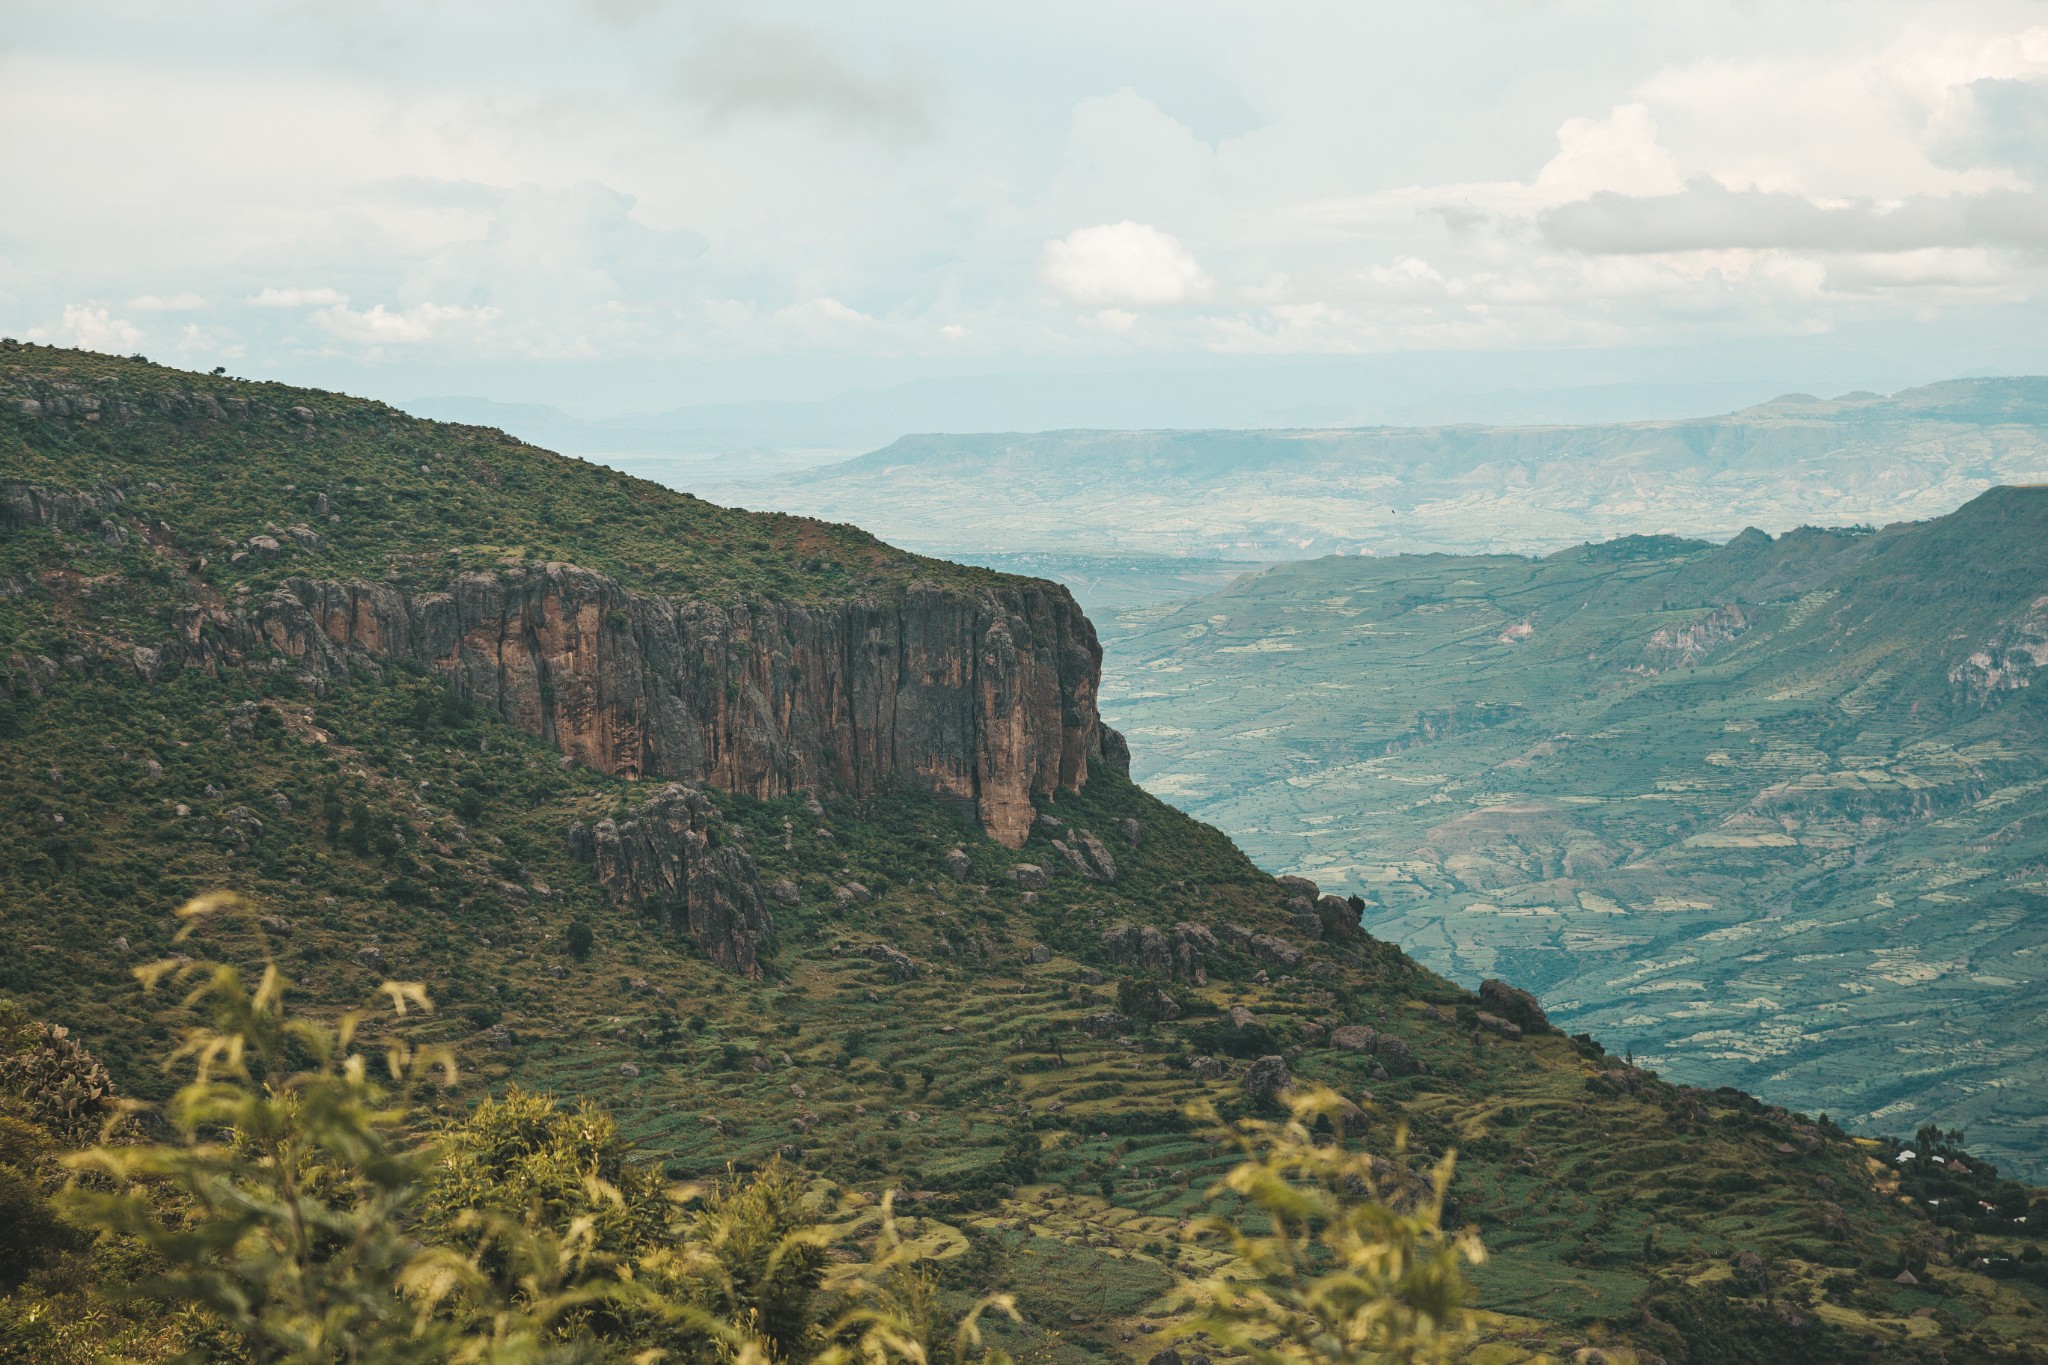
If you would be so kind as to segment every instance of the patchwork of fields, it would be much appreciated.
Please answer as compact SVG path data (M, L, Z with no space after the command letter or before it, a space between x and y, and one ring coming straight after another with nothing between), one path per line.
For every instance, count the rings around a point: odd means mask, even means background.
M1368 925L1460 981L1498 973L1538 990L1557 1017L1692 1083L1738 1085L1861 1128L1900 1132L1937 1119L2025 1170L2048 1167L2048 1063L2036 1043L2048 1008L2048 781L2040 767L2046 710L2034 673L2048 658L2040 627L2048 490L2002 490L1936 522L1879 532L1747 533L1722 549L1672 538L1632 538L1534 560L1503 556L1350 557L1282 566L1190 603L1129 609L1107 622L1106 713L1131 736L1136 775L1156 794L1225 829L1263 864L1366 896Z

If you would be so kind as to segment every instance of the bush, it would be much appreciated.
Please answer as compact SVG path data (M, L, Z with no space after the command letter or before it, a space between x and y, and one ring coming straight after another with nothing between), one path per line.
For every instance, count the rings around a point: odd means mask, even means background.
M587 924L579 921L570 924L566 931L566 944L571 956L580 961L587 959L594 945L595 937L593 932Z

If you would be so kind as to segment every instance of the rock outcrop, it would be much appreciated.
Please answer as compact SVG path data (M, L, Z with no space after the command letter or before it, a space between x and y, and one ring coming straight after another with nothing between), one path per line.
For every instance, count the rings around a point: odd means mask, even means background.
M634 593L603 574L556 562L521 572L461 575L441 591L300 577L243 604L195 603L183 609L178 638L163 647L185 666L233 666L267 654L284 656L315 677L396 660L423 665L452 678L462 694L584 764L614 774L705 784L766 799L817 787L865 794L899 781L971 808L992 837L1021 848L1034 822L1033 799L1082 788L1092 759L1117 763L1125 749L1096 714L1101 651L1093 628L1063 587L1021 578L973 591L914 585L896 595L861 595L819 605L772 600L718 603ZM10 521L88 517L102 504L26 489L7 503Z
M1360 1025L1345 1025L1335 1029L1328 1035L1331 1045L1341 1050L1374 1056L1390 1076L1402 1076L1416 1074L1425 1068L1406 1042L1400 1038Z
M1085 879L1109 884L1116 882L1119 872L1113 856L1106 847L1091 831L1076 829L1068 839L1052 839L1051 844L1072 871Z
M1177 923L1169 934L1149 925L1141 926L1125 922L1114 925L1103 933L1101 942L1110 959L1122 967L1196 985L1208 984L1204 956L1217 953L1219 941L1207 927L1192 923Z
M718 966L753 978L761 975L759 953L773 943L774 929L752 858L739 845L717 839L718 814L700 792L674 784L662 788L634 818L622 822L609 819L571 831L572 847L593 865L598 878L613 902L659 919L675 930L688 933Z
M1549 1033L1552 1028L1535 995L1496 979L1482 980L1479 992L1480 1001L1485 1010L1516 1026L1521 1031L1534 1034Z

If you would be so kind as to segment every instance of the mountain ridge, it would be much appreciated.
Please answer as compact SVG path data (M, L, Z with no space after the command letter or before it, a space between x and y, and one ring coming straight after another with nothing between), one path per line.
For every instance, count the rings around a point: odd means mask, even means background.
M733 790L580 763L536 716L572 714L570 670L504 689L498 603L618 583L544 619L588 624L598 665L651 637L660 599L694 600L721 620L734 672L670 678L712 709L757 692L777 725L832 674L830 659L776 679L769 615L1056 592L1035 581L915 560L850 529L722 510L476 430L410 423L336 398L23 347L0 434L11 491L0 536L0 621L11 684L0 704L0 989L90 1047L124 1095L159 1100L169 1084L155 1062L194 1019L192 1002L141 993L134 969L173 956L279 968L313 1017L336 1021L392 978L415 982L438 1004L416 1041L462 1049L462 1075L422 1099L421 1123L452 1121L511 1085L592 1101L672 1180L799 1162L817 1188L874 1202L891 1189L947 1303L1010 1292L1025 1320L984 1324L993 1344L1051 1365L1148 1357L1193 1319L1195 1284L1231 1257L1195 1234L1234 1158L1190 1113L1255 1117L1288 1085L1333 1086L1373 1158L1458 1159L1448 1217L1485 1237L1474 1358L1496 1365L1581 1361L2029 1360L2048 1289L2037 1269L2048 1199L1973 1156L1966 1171L1900 1161L1901 1147L1729 1090L1682 1086L1549 1025L1536 1002L1501 983L1466 992L1358 926L1359 908L1311 881L1264 875L1225 836L1146 795L1124 776L1111 730L1084 744L1095 657L1071 631L1072 696L992 696L990 724L1040 726L1046 765L1073 756L1087 780L1026 783L1016 846L915 763L854 782ZM0 1328L35 1332L43 1359L169 1358L206 1325L103 1291L136 1277L131 1249L114 1238L72 1249L0 1298ZM1031 647L994 611L983 633L934 632L928 651L882 650L978 726L983 695L960 682ZM246 897L252 917L176 922L175 906L215 890ZM175 657L159 648L195 619L204 650ZM62 1178L9 1150L8 1181ZM943 753L965 755L976 734L962 719Z
M1459 980L1501 972L1539 989L1563 1021L1630 1042L1663 1069L1696 1080L1713 1074L1863 1127L1940 1111L2010 1162L2041 1168L2037 1111L2047 1081L2024 1058L2043 983L2031 941L2046 929L2044 811L2029 757L2043 742L2048 632L2048 487L1994 489L1934 522L1738 536L1721 547L1645 536L1528 559L1447 556L1326 560L1280 567L1170 610L1133 611L1108 627L1110 712L1136 741L1138 778L1236 834L1267 867L1304 873L1374 899L1366 923ZM1903 1039L1917 1058L1904 1075L1889 1062Z

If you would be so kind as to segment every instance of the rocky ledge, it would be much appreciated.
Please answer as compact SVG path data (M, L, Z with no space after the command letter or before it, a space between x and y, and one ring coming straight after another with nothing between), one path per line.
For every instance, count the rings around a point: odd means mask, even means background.
M552 562L521 570L464 574L438 589L307 576L229 602L194 580L171 640L130 642L138 669L151 676L172 667L220 668L287 659L309 680L404 661L449 675L462 693L582 764L627 777L698 783L766 799L813 788L866 793L900 781L959 803L1005 846L1022 847L1036 818L1032 799L1081 789L1095 760L1128 770L1128 748L1097 716L1101 652L1094 629L1064 587L1019 577L974 591L923 584L816 605L783 601L713 602L635 592L602 573ZM0 485L0 529L48 525L123 533L118 489L71 493L11 482Z
M773 944L774 928L752 858L736 841L721 837L719 813L700 792L673 783L661 789L631 820L608 819L570 830L571 849L590 865L613 902L665 922L671 929L689 934L718 966L751 977L761 976L759 954Z

